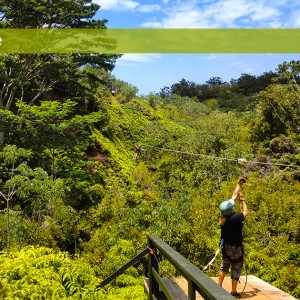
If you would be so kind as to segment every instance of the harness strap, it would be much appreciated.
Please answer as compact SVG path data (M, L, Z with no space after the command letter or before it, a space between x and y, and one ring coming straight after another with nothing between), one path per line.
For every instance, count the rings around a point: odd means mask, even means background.
M215 253L215 255L209 263L204 267L202 271L205 271L206 269L210 269L210 267L214 261L221 250L222 246L221 242L219 246L219 247Z

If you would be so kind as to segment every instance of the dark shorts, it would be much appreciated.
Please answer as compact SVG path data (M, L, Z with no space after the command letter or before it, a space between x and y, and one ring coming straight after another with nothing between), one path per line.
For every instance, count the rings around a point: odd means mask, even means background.
M241 275L243 264L243 250L242 246L240 246L224 245L222 253L222 263L220 269L220 271L227 273L231 266L231 278L238 281Z

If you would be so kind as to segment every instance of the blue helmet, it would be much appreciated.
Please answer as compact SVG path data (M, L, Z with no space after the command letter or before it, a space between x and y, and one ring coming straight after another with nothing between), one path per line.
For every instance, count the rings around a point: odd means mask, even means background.
M227 201L224 201L220 204L219 208L223 216L224 215L230 215L232 211L232 209L234 205L234 204L232 200L231 201L229 200L225 200Z

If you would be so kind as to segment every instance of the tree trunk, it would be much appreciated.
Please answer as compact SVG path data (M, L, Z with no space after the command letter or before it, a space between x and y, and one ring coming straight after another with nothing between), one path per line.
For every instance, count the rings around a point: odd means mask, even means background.
M4 142L4 132L0 132L0 144L1 146Z
M4 131L0 130L0 145L3 145L4 141ZM6 118L3 114L0 113L0 127L3 123L4 121L5 123Z

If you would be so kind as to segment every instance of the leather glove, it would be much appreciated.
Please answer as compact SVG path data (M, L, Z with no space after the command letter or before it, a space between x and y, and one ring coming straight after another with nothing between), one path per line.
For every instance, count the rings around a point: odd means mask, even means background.
M247 181L247 177L245 176L241 176L238 181L239 184L241 185Z

